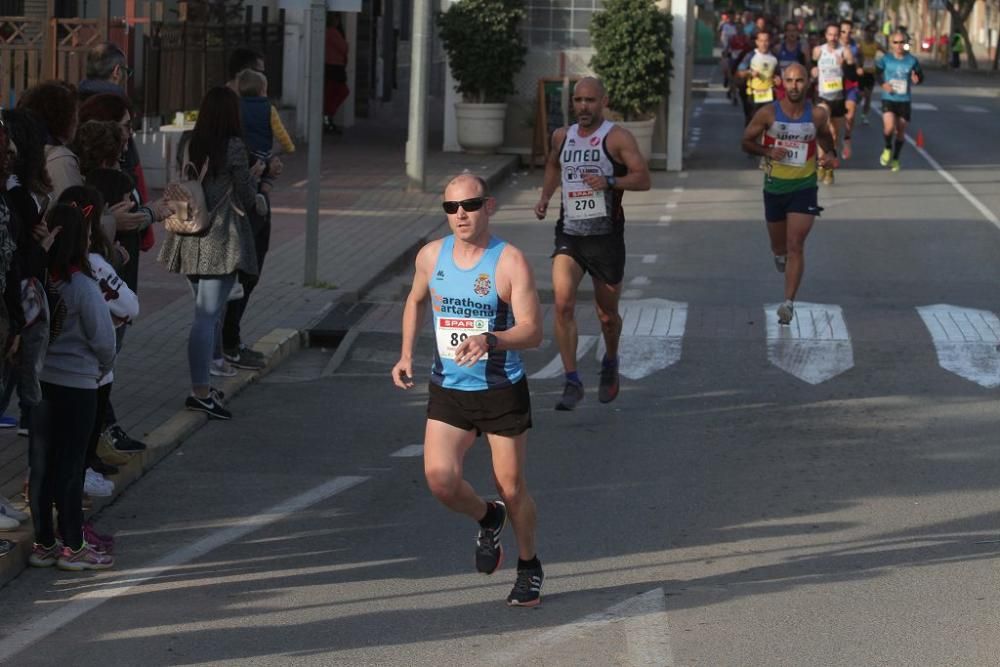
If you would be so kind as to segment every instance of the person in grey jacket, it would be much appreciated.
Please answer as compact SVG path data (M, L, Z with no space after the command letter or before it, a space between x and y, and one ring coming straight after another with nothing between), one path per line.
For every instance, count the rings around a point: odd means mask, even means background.
M51 315L50 341L40 376L43 400L31 413L35 438L30 454L29 493L36 540L29 561L35 567L55 566L70 571L110 568L115 561L111 556L96 549L84 539L82 503L85 459L88 441L96 413L99 381L112 369L115 357L116 341L111 315L103 294L93 276L88 258L90 234L82 212L76 207L60 204L53 208L48 218L49 230L58 231L49 252L49 296ZM59 540L56 534L52 511L53 502L58 514Z
M210 90L203 99L196 124L186 142L182 141L178 151L182 166L186 156L198 171L208 162L207 174L203 182L206 204L211 213L211 223L207 231L196 235L167 234L158 258L169 271L186 275L191 282L195 293L195 313L188 344L188 357L192 389L184 404L187 409L204 412L212 418L231 419L231 413L222 405L221 396L210 386L210 368L213 357L221 358L221 321L228 297L239 272L257 276L258 268L252 231L245 211L255 203L256 183L265 166L259 161L251 167L243 139L238 95L228 87L220 86Z

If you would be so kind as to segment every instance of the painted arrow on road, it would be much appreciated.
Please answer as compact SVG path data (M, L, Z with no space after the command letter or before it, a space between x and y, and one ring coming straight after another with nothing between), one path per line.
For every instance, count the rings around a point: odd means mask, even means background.
M779 325L777 319L777 304L766 305L764 309L767 326L767 348L769 361L786 372L810 384L816 385L828 380L854 367L853 348L841 307L836 305L796 302L792 322L786 326Z
M623 322L622 336L619 351L619 371L622 376L634 380L640 379L680 361L687 316L687 304L662 299L621 300L619 309ZM606 348L602 336L580 335L578 341L577 358L579 362L597 344L595 359L601 361ZM530 379L551 379L562 376L563 370L561 358L557 354L545 367L530 375Z
M971 309L945 304L939 304L916 308L934 341L939 363L944 369L987 388L1000 387L1000 352L997 348L1000 343L1000 319L990 311Z
M681 358L683 338L687 319L687 303L652 298L620 302L620 312L623 322L619 353L619 371L621 375L632 380L638 380L677 363ZM599 361L603 359L605 348L603 337L599 342L595 358Z
M624 664L634 667L671 667L675 664L671 644L671 634L667 614L665 592L661 587L628 599L599 612L588 615L572 623L555 627L532 638L520 637L517 648L491 657L493 663L503 665L546 664L546 658L556 654L564 658L570 657L571 661L560 661L559 664L571 664L574 646L581 638L592 637L603 629L612 627L616 629L615 635L624 635ZM579 664L585 664L586 656L579 656Z

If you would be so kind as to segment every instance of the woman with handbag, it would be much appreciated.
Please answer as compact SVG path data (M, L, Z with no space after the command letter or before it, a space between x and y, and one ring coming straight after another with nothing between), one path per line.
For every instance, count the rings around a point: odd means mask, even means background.
M204 412L211 418L230 419L232 415L222 404L221 395L210 386L210 367L214 356L221 356L221 320L228 297L239 271L252 275L258 274L252 231L244 210L253 206L256 193L255 182L265 167L260 161L249 167L248 150L243 142L238 95L229 88L220 86L209 90L202 102L195 127L179 147L182 178L200 177L207 214L205 229L197 229L185 225L178 214L165 220L166 237L158 257L168 271L186 275L191 282L195 296L195 312L188 343L188 357L192 389L185 403L187 409Z

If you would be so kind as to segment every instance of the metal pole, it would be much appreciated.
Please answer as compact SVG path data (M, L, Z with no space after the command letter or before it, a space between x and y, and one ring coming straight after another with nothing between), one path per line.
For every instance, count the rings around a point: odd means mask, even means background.
M308 144L308 184L307 188L304 281L305 285L315 285L318 280L318 236L321 170L322 126L324 79L326 12L325 0L312 0L310 7L309 78L310 83L307 132Z
M430 0L415 0L413 10L411 69L409 112L409 133L406 148L406 166L410 190L423 191L425 184L425 157L427 149L427 132L426 103L428 95L428 59L430 39Z

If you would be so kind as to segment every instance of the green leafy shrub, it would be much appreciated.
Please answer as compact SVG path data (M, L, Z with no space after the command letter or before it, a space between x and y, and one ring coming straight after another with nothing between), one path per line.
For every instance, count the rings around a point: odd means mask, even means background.
M465 102L503 102L505 97L515 92L514 78L524 65L526 51L518 28L525 15L523 0L461 0L437 15L437 23L453 76L457 82L456 91L461 94Z
M604 10L595 14L591 22L590 31L595 52L589 64L602 80L606 88L611 108L623 115L626 121L653 117L661 99L669 92L669 79L672 71L671 54L672 23L670 14L660 11L652 0L604 0Z

